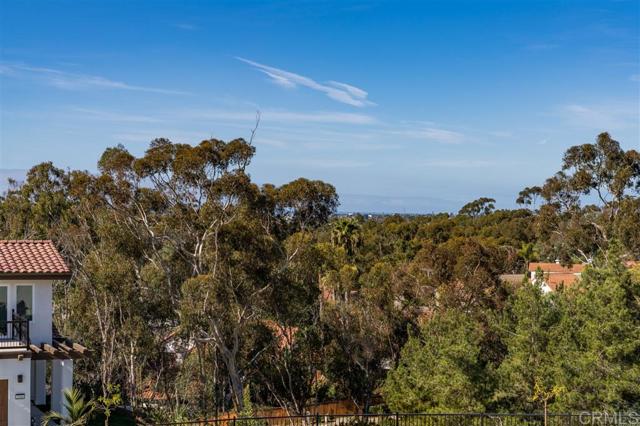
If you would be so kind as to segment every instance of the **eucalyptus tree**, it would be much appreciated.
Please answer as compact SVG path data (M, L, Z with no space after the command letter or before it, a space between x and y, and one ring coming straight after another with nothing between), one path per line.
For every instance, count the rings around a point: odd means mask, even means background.
M466 215L474 218L482 215L486 215L491 213L495 208L495 199L486 197L482 197L464 205L459 212L460 215Z
M0 199L0 232L4 238L15 239L44 239L53 237L57 226L69 218L69 210L71 206L67 191L69 175L62 169L55 167L50 161L33 166L27 173L24 182L20 183L14 180L9 180L9 189Z
M321 297L320 280L327 261L326 253L319 244L313 232L299 231L289 236L283 243L285 255L276 273L278 283L270 293L268 301L270 309L262 324L269 330L270 339L265 347L262 359L256 371L256 385L253 389L262 389L262 401L280 407L290 414L305 414L308 404L314 401L323 391L324 384L320 379L326 354L321 315Z
M635 254L639 255L637 240L628 227L638 219L637 209L640 190L640 153L632 149L626 151L607 133L602 133L597 136L595 143L573 146L566 151L563 158L562 169L546 180L539 192L545 202L540 208L537 220L537 238L545 243L546 256L561 259L565 264L577 260L590 261L598 250L606 250L609 241L618 237L629 243ZM580 206L582 201L588 201L595 196L595 205Z

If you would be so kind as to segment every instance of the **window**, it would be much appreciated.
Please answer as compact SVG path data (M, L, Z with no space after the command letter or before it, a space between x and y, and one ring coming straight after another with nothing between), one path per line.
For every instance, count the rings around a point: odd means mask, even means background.
M7 288L7 286L0 287L0 334L6 335L7 329L7 313L8 293Z
M33 287L30 285L27 286L23 285L19 285L16 289L16 313L20 316L29 320L32 320L33 298Z

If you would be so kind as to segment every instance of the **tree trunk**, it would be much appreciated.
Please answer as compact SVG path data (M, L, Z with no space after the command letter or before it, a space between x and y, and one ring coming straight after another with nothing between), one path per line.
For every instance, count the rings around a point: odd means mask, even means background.
M242 379L241 378L234 359L230 357L223 356L223 360L227 369L231 386L232 393L232 397L236 412L240 412L244 410L243 389Z

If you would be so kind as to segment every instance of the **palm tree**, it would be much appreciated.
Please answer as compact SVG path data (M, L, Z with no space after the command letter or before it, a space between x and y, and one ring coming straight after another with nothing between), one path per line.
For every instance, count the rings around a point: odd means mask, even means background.
M64 397L65 399L64 406L68 414L66 416L54 411L51 411L44 415L41 420L41 426L48 426L50 421L56 421L65 426L86 426L91 417L95 408L95 404L93 400L85 401L84 397L78 389L73 388L64 391Z
M534 243L522 243L521 248L518 252L519 256L524 259L525 263L525 269L528 268L529 263L537 259L538 257L538 253Z
M334 222L331 236L334 246L339 246L343 247L349 256L353 255L356 248L361 244L361 238L360 234L361 226L357 221L351 218L341 218Z

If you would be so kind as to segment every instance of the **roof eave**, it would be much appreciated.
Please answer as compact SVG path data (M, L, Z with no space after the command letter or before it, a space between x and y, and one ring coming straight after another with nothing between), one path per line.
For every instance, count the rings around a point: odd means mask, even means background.
M71 277L71 272L65 273L0 273L0 280L31 280L35 279L44 280L55 280L68 281Z

